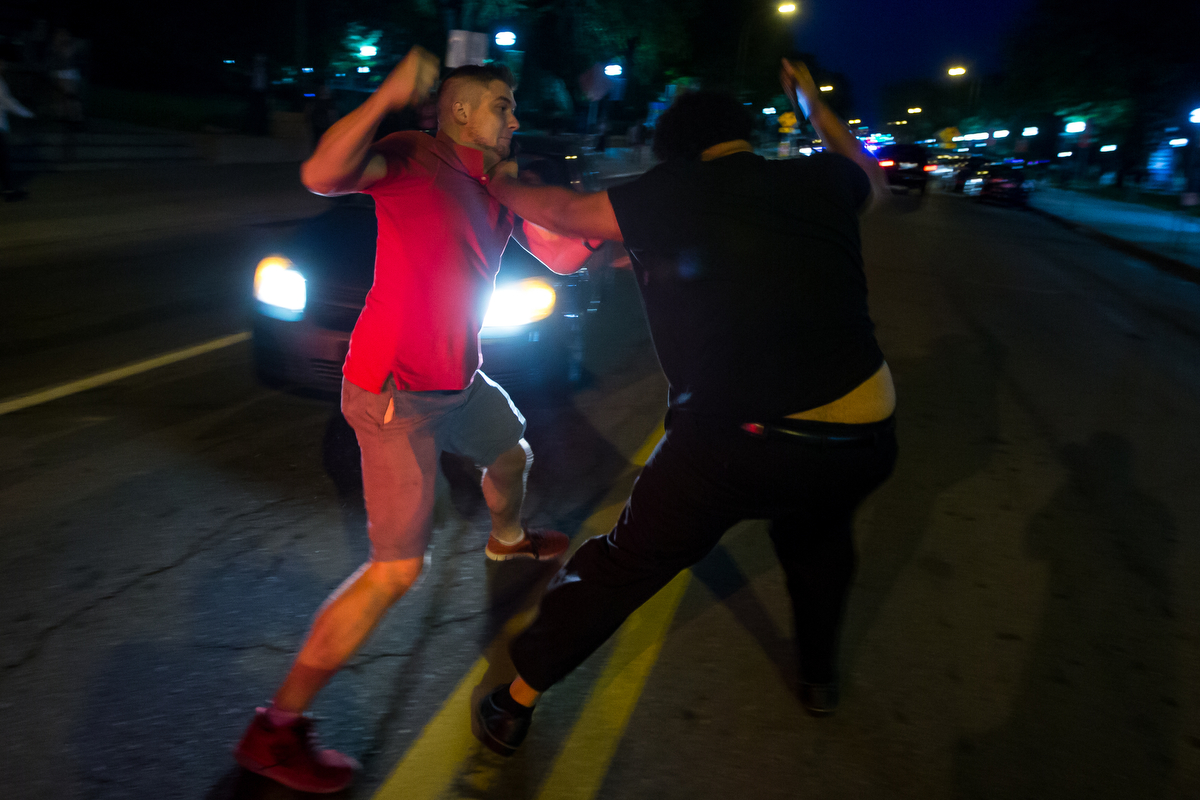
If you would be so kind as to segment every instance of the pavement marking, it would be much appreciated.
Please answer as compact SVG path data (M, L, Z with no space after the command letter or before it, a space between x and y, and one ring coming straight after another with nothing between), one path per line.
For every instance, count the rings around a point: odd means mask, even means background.
M85 391L135 375L221 349L251 339L251 332L244 331L199 344L84 378L0 402L0 416Z
M485 749L475 739L470 726L472 693L486 674L490 662L481 656L462 679L373 796L372 800L436 800L444 794L458 776L469 757ZM624 697L631 713L645 679L637 680L638 668L648 674L660 646L645 641L662 611L651 611L669 602L671 617L678 602L671 603L668 590L681 580L677 579L625 623L619 635L617 647L604 672L606 677L612 669L620 673L621 681L630 680L628 691L620 691L619 684L613 690ZM581 525L581 532L606 531L614 524L625 504L624 498L618 503L610 497ZM662 437L664 430L661 421L630 458L630 465L642 468ZM531 623L538 610L535 606L507 621L498 639L510 638ZM499 776L499 768L484 767L469 781L478 788L489 785ZM616 731L609 722L605 730L616 733L599 773L601 780L625 725ZM596 715L586 713L597 701L593 698L585 708L583 720L592 720ZM621 703L621 697L606 698L603 702ZM602 678L599 685L608 686L615 681ZM668 594L666 601L658 600ZM575 739L574 732L568 744Z
M420 735L374 796L377 800L385 798L403 798L407 800L436 800L455 778L461 765L479 745L470 730L471 696L475 688L484 677L488 668L488 660L480 658L459 683L438 712L425 727Z
M536 800L588 800L598 793L608 772L609 766L660 652L679 605L690 582L691 570L682 572L626 620L619 632L616 647L565 743L538 795Z

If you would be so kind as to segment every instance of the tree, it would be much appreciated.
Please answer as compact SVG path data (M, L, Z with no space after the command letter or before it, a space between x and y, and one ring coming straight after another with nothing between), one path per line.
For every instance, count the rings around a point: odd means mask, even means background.
M1119 180L1130 170L1144 162L1151 132L1166 125L1181 124L1195 90L1195 75L1200 72L1200 53L1193 41L1200 24L1200 5L1169 0L1142 0L1133 12L1124 0L1096 0L1084 7L1072 0L1039 0L1025 25L1011 40L1002 97L1008 108L1034 115L1087 118L1090 127L1122 141Z

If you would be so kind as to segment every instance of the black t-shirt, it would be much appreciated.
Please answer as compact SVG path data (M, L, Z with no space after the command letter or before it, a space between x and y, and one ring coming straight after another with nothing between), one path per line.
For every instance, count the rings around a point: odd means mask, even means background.
M610 189L609 196L640 288L659 361L670 384L670 407L749 421L777 419L835 401L871 376L884 363L868 313L857 213L871 190L864 170L842 155L820 154L804 159L769 161L745 151L709 161L672 161L660 164L631 183Z

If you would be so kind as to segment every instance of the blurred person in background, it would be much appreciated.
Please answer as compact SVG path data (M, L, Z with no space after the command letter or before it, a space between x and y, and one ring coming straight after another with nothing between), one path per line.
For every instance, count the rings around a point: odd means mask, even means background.
M622 241L629 252L660 364L670 384L664 436L645 466L613 531L586 541L551 581L532 625L512 641L510 652L519 677L487 694L475 708L482 743L501 755L512 755L526 736L537 699L598 649L633 611L715 547L726 530L743 519L769 519L769 535L786 576L793 612L802 705L814 716L829 715L838 704L837 640L855 565L852 525L856 508L890 475L898 452L894 427L895 390L868 312L857 215L890 195L882 169L841 120L825 105L805 65L784 61L780 82L825 142L827 152L799 160L769 161L755 154L749 142L754 122L742 104L730 95L708 91L685 93L659 119L653 146L663 162L631 183L591 195L529 186L516 179L512 161L498 165L488 189L515 213L560 234Z
M12 96L4 76L10 61L11 53L0 50L0 189L6 201L16 201L26 198L28 193L17 187L11 170L10 125L8 115L12 113L25 118L31 118L35 115Z
M84 120L82 93L83 74L82 67L85 44L82 40L76 38L65 28L58 28L51 39L46 56L46 66L53 90L53 107L56 118L72 132L82 127Z
M250 72L249 99L247 110L247 132L256 135L268 135L270 126L270 113L268 95L269 84L268 61L266 54L259 53L254 56Z
M375 278L353 332L343 371L342 411L360 443L371 557L324 602L287 676L268 708L259 708L234 754L242 766L300 791L335 792L349 784L357 763L347 755L315 746L311 720L302 714L327 682L358 649L392 605L413 585L423 569L433 526L436 475L441 451L457 452L483 468L482 490L492 521L484 555L491 560L557 560L566 553L569 540L562 532L524 527L520 517L532 452L524 437L525 421L505 391L481 372L479 334L504 249L513 237L551 270L564 274L578 270L593 252L584 242L554 235L518 220L486 192L488 170L508 156L517 123L511 71L499 65L460 67L447 75L437 92L437 136L410 130L373 140L385 116L424 104L438 75L438 60L417 46L363 104L330 127L300 171L308 190L328 196L363 192L374 197L378 226Z
M316 90L314 99L307 108L310 131L314 145L340 117L332 89L323 82Z
M50 107L51 88L46 69L46 59L50 36L49 22L45 18L35 20L30 29L20 34L20 67L25 83L24 95L32 106L40 113L46 113Z

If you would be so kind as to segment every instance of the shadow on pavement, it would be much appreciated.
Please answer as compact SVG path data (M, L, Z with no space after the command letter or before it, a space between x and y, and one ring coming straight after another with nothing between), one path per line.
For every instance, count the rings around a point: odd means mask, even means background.
M1064 446L1059 457L1071 476L1027 527L1026 542L1030 555L1048 565L1048 592L1036 640L1029 645L1022 686L1005 725L974 739L960 738L956 760L957 796L975 798L1051 797L1058 798L1157 798L1169 796L1181 730L1176 611L1171 580L1178 536L1168 509L1133 483L1130 443L1116 434L1100 432L1085 443Z
M856 653L931 526L934 506L940 494L986 466L998 442L999 424L997 398L1004 357L998 346L963 336L945 336L935 341L926 357L917 361L889 360L901 400L896 412L899 457L894 474L867 502L873 506L870 528L855 531L860 551L858 572L850 596L841 650L843 674L850 675Z

